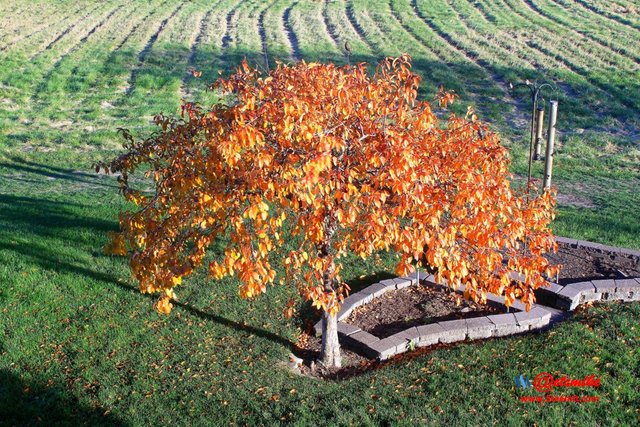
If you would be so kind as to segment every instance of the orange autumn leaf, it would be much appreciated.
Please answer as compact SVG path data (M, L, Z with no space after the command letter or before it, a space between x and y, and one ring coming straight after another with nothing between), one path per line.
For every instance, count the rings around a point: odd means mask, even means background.
M105 255L125 256L127 253L125 242L125 236L121 233L108 233L109 241L103 248Z
M163 296L156 302L155 306L156 310L161 313L166 314L170 314L171 311L174 305L170 302L170 298L167 296Z

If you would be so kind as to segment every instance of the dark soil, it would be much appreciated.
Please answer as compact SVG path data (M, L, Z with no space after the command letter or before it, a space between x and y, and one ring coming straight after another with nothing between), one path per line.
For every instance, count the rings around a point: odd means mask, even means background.
M581 247L575 248L565 244L561 244L558 249L558 253L545 255L552 264L558 264L562 265L559 275L559 284L562 285L583 281L609 279L623 279L629 277L640 277L640 260L637 258L624 256L605 251L601 251L594 249ZM551 281L555 281L554 277Z
M411 327L443 321L483 316L505 312L491 306L479 304L462 299L460 295L445 287L434 287L422 284L418 286L388 292L369 303L355 309L346 321L380 338L387 337Z

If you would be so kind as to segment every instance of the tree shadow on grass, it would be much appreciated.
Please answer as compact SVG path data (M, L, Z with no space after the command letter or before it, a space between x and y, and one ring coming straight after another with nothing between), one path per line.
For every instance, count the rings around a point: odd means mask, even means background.
M64 425L73 426L77 425L122 426L126 425L123 421L99 407L91 407L83 404L67 390L59 385L52 385L42 379L27 381L10 371L2 369L0 373L0 424L13 426L26 425Z
M231 320L215 314L206 312L200 309L183 302L173 300L172 304L183 309L189 313L205 321L211 321L226 327L248 335L254 335L266 339L283 346L291 350L295 348L295 344L289 340L264 329ZM115 281L110 284L114 284L121 288L146 298L151 299L155 298L153 295L140 293L139 290L131 286Z
M52 239L67 242L72 241L77 249L81 251L85 248L90 248L96 243L81 236L100 234L116 229L116 221L108 221L97 218L81 216L73 212L72 208L82 208L83 204L60 202L30 197L0 195L0 222L18 226L18 230L28 230L32 236L34 234L38 237L28 244L19 244L11 240L21 232L0 232L0 251L14 252L20 259L36 266L40 269L53 271L57 273L76 275L104 284L110 287L116 286L136 294L143 298L154 299L154 295L142 294L134 287L120 282L115 274L103 272L90 267L95 263L87 262L85 256L74 257L68 254L60 254L56 252L57 242L51 242ZM174 304L191 314L207 321L211 321L237 331L261 337L292 349L295 345L287 339L266 330L234 321L199 309L183 302L174 302ZM60 232L70 228L89 230L93 232L68 235ZM86 249L91 259L104 256L97 251Z
M67 181L71 181L92 186L111 188L117 189L117 185L104 182L103 177L97 174L93 174L70 169L53 166L26 160L16 156L9 157L10 162L0 162L0 168L14 171L25 174L32 174L51 179L59 179ZM25 181L24 178L10 178L19 181ZM26 180L28 182L38 182L36 181L30 181Z
M83 217L78 215L78 211L87 210L89 206L72 201L53 200L45 198L0 194L0 225L7 224L6 228L0 226L0 244L10 245L7 249L17 249L15 240L22 240L26 237L38 236L32 245L39 245L39 243L48 239L63 241L66 246L71 242L76 249L82 249L88 246L95 245L95 241L89 241L88 233L82 233L83 230L91 230L98 235L104 235L108 232L117 230L117 222L94 217ZM42 244L42 254L52 253L51 247Z
M141 298L154 299L154 295L140 293L135 287L119 282L117 276L70 263L60 258L47 253L46 247L30 245L13 246L0 242L0 250L11 250L19 253L22 257L26 257L41 268L55 271L59 273L67 273L86 277L110 287L116 286L120 288L136 294ZM173 304L183 309L187 312L205 321L210 321L242 333L255 335L291 349L295 347L294 343L287 339L264 329L234 321L218 315L207 312L183 302L174 301Z

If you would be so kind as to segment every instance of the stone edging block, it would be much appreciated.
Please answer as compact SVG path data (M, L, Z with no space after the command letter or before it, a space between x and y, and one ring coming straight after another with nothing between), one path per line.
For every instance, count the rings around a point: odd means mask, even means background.
M440 322L437 323L443 328L443 332L440 338L440 343L450 343L458 341L462 341L466 338L467 332L467 324L465 319L461 319L457 320L452 320Z
M441 325L437 323L433 323L419 326L416 328L419 336L418 347L424 347L436 344L441 341L439 340L445 332Z
M554 290L558 288L557 297L553 306L568 311L573 311L578 305L589 302L600 301L612 301L616 300L629 301L640 301L640 280L637 278L628 278L626 279L607 279L588 281L569 284L563 287L554 284Z
M348 336L343 336L343 340L345 343L362 351L369 357L377 357L376 353L371 351L372 347L377 344L380 340L379 338L365 331L359 331L355 333Z
M580 287L578 287L571 285L566 286L557 294L558 298L556 302L556 306L562 309L572 311L576 308L580 301L581 295L583 291ZM592 284L589 282L580 282L575 285L581 285L585 283L589 283L590 287L590 291L594 289Z
M498 337L510 335L525 331L530 328L527 326L520 326L516 319L515 314L511 313L504 314L492 315L486 317L495 325L494 336Z
M492 336L494 331L494 325L488 317L484 316L480 317L470 318L465 319L466 323L467 331L467 338L471 340L476 339L484 338L488 338Z
M544 309L539 306L535 306L528 312L524 311L515 313L514 314L517 324L524 330L532 330L544 327L548 325L551 319L551 313Z

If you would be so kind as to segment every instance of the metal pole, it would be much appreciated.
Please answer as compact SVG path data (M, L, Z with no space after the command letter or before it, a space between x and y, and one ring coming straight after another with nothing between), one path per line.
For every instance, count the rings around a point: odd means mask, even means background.
M558 101L550 101L550 113L548 130L545 160L544 181L544 190L549 189L551 185L551 181L553 164L554 147L558 105Z
M536 142L535 149L534 160L541 160L541 147L543 136L544 114L544 107L542 106L537 108L536 125Z

